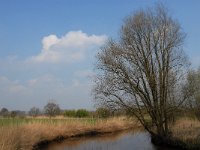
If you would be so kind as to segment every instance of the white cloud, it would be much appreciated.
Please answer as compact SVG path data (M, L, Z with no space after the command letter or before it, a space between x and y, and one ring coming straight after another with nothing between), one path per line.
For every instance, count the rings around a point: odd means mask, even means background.
M73 84L72 82L72 87L76 87L74 88L79 87L81 86L81 85L80 81L76 79L74 79L72 80Z
M49 51L48 50L51 46L56 44L56 42L57 44L59 40L57 36L55 35L50 35L48 36L43 38L42 42L43 46L43 50Z
M91 71L91 65L94 55L102 44L104 44L106 37L105 35L89 35L80 31L72 31L61 37L52 34L43 38L42 43L42 48L41 52L34 56L30 56L24 59L19 56L10 56L0 59L0 65L1 69L0 76L0 102L1 106L7 107L13 109L25 109L29 108L33 106L38 106L42 107L46 104L48 100L52 98L58 100L58 104L63 108L91 108L91 95L90 93L92 86L90 78L87 78L95 74ZM66 66L67 63L75 62L79 61L85 59L85 62L71 64Z
M42 85L46 85L49 86L49 84L53 83L53 84L61 81L59 81L59 80L54 77L55 76L50 75L46 74L48 75L44 75L36 78L31 79L28 81L28 85L32 87L40 85L38 86Z
M78 77L85 77L83 78L87 77L86 78L94 76L95 74L92 70L88 69L84 69L86 70L79 70L74 73L75 76Z
M9 94L15 94L20 92L21 93L27 92L26 91L26 87L22 85L20 85L20 84L17 80L13 81L10 81L7 77L1 76L0 77L0 84L1 82L0 86L1 84L0 89L1 93L4 93L5 92Z
M86 54L88 51L96 49L104 43L107 37L104 35L96 36L98 35L86 35L88 34L81 32L83 31L70 31L65 35L60 38L55 35L50 35L43 38L42 43L43 47L40 53L39 54L28 59L30 61L40 63L44 63L42 62L49 63L57 63L64 62L66 63L79 61L84 59Z
M76 79L77 78L72 78L70 82L63 81L63 80L55 76L47 74L48 75L39 76L35 78L33 78L25 82L21 82L16 80L11 80L6 77L2 76L0 76L0 101L2 106L7 107L10 109L25 109L30 108L33 106L40 106L41 108L51 99L55 99L58 104L63 108L79 108L81 107L86 108L91 108L91 104L90 93L91 85L88 81L84 81Z

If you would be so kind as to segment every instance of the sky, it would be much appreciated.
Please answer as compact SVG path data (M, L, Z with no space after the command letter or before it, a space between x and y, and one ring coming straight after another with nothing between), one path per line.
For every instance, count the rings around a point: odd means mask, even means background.
M194 69L200 66L200 21L199 17L200 11L200 0L194 0L122 0L43 0L0 0L0 108L5 107L11 110L28 110L33 106L41 108L50 101L57 103L63 109L76 109L81 108L94 109L94 101L91 95L91 90L93 86L92 78L95 74L95 56L100 49L104 44L108 38L118 39L119 31L125 17L142 8L153 7L156 3L161 1L168 9L173 18L178 20L182 28L187 35L184 47L185 52L188 56Z

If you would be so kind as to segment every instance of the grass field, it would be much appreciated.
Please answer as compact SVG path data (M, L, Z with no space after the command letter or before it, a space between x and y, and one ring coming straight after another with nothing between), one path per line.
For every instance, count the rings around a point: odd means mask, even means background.
M18 126L26 124L38 123L43 124L55 124L66 123L78 121L79 122L87 124L95 124L97 122L102 120L103 119L91 118L70 118L58 117L50 119L46 117L40 117L34 118L28 117L30 118L0 118L0 127L7 126Z
M79 118L60 118L60 117L52 119L43 117L39 118L19 118L11 119L13 118L4 119L0 119L0 150L18 150L16 149L24 150L31 150L36 143L47 140L51 141L58 137L62 137L66 138L87 133L92 131L96 131L100 133L113 132L130 128L134 126L134 124L137 129L140 125L132 120L127 120L126 118L122 117L103 119L87 118L83 119Z

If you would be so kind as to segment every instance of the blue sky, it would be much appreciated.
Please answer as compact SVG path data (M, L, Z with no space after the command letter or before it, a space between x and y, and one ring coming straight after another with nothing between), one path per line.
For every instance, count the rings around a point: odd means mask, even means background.
M54 99L55 102L59 104L61 108L72 109L82 108L93 109L93 104L91 94L92 83L90 78L94 73L95 55L99 49L109 37L116 38L124 18L128 15L139 9L153 6L158 0L95 0L31 0L20 0L16 1L8 0L1 0L0 3L0 92L0 107L6 107L10 109L15 109L28 110L33 106L42 108L50 99ZM169 9L171 15L180 22L183 29L187 34L186 41L184 47L186 53L189 57L194 68L200 65L200 37L200 21L199 17L200 11L200 0L162 0L163 4Z

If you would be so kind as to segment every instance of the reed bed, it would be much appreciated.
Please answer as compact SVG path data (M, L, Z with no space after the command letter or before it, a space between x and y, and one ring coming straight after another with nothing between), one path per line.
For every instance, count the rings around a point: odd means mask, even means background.
M174 137L179 140L183 142L187 145L188 149L194 147L200 147L200 121L196 119L188 118L181 118L172 126L172 130L173 136Z
M97 132L101 133L112 132L116 132L116 131L128 129L134 126L138 128L140 125L132 120L122 117L116 117L112 118L106 119L101 119L89 118L83 119L79 118L79 119L70 118L64 119L66 118L56 118L52 119L44 118L31 118L3 120L1 118L0 129L0 150L29 150L33 149L33 146L42 141L48 140L49 141L53 140L59 137L68 138L79 135L83 135L89 132Z

